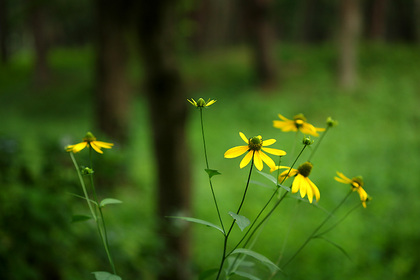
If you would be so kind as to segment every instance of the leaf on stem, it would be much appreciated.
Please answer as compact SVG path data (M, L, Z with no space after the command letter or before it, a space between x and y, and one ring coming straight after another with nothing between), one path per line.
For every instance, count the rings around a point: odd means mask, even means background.
M91 216L83 215L73 215L72 218L71 222L74 223L78 222L82 222L88 220L92 218Z
M87 201L88 200L84 197L73 193L69 193L69 194L82 199ZM92 200L93 199L89 199L90 202L96 205L97 205L96 201Z
M236 214L236 213L230 211L229 214L229 215L233 217L236 223L242 231L247 227L250 223L249 219L244 216Z
M266 184L262 183L258 181L250 180L250 183L253 184L261 186L265 188L270 188L268 189L276 190L276 188L272 186L270 186Z
M248 249L242 248L238 248L233 251L232 254L244 254L254 258L259 261L263 264L268 268L269 268L272 273L276 271L282 270L280 268L266 257L254 251Z
M107 205L112 204L118 204L122 203L122 201L112 198L107 198L103 199L100 203L100 206L98 207L102 207L101 208Z
M224 234L225 234L223 230L221 228L214 224L210 222L203 220L195 218L188 217L170 216L166 216L166 218L170 218L179 219L190 222L192 222L205 225L211 227L212 227L218 230Z
M93 272L91 273L95 275L96 280L122 280L122 278L114 274L112 274L108 272L99 271L97 272Z
M221 173L216 170L210 169L205 169L205 170L208 175L210 179L214 176L217 175L221 175Z
M278 180L273 176L269 174L259 171L256 171L260 174L268 179L274 184L278 187L280 187L284 189L289 192L290 192L290 188L286 186L284 186L278 183Z

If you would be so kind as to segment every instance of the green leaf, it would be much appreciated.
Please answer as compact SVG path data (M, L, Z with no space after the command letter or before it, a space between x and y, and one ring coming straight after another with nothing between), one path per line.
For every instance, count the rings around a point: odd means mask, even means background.
M255 276L245 272L239 271L235 271L234 274L247 278L253 280L261 280L261 279Z
M78 222L82 222L88 220L92 218L91 216L83 215L73 215L72 218L71 222L73 223Z
M339 250L350 260L352 260L346 251L341 246L334 242L322 236L316 236L313 238L318 238L324 240L334 246Z
M210 277L211 276L215 275L218 271L220 269L216 268L212 268L214 269L210 269L202 272L199 276L199 280L204 280Z
M238 248L240 249L236 249L231 253L234 254L244 254L254 258L259 261L267 267L269 268L272 273L276 271L280 270L280 269L277 265L272 262L266 257L260 254L248 249L242 248Z
M69 193L69 194L82 199L87 201L85 197L72 193ZM90 202L96 205L97 205L96 201L95 201L91 199L89 199Z
M271 175L257 170L257 172L268 179L278 187L280 187L284 189L289 192L290 192L290 188L286 186L279 184L277 179Z
M168 218L172 218L184 220L190 222L192 222L205 225L211 227L212 227L218 230L224 234L224 232L221 228L214 224L210 222L203 220L195 218L187 217L169 216L165 216Z
M236 213L230 211L229 214L230 215L234 218L236 223L242 231L247 227L250 223L249 219L244 216L236 214Z
M95 275L96 280L122 280L122 278L114 274L112 274L108 272L99 271L97 272L93 272L91 273Z
M209 177L210 178L211 178L216 175L221 175L221 173L216 170L210 169L205 169L205 170L207 173Z
M112 204L117 204L122 203L122 201L112 198L107 198L103 199L100 203L100 206L101 208L107 205Z
M262 183L258 181L250 180L250 183L253 184L261 186L267 188L274 190L278 189L277 188L272 186L270 186L266 184Z

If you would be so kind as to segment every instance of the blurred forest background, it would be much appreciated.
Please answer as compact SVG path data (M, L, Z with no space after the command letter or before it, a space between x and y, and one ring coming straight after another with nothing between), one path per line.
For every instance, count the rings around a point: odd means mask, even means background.
M328 115L338 120L339 126L331 130L315 156L312 178L321 191L320 206L331 210L348 190L332 180L337 170L351 176L363 175L366 190L374 198L367 208L357 211L327 236L346 250L351 260L334 247L315 239L278 279L415 279L420 273L419 173L420 155L420 0L414 0L300 0L164 0L158 1L0 0L0 279L94 279L90 271L109 270L106 257L93 223L70 223L73 214L87 214L86 202L71 195L81 193L69 155L64 150L65 145L78 143L89 130L100 140L116 143L114 148L94 157L98 193L102 198L115 197L125 203L105 208L112 251L119 275L126 279L196 279L200 272L218 266L222 248L222 237L209 228L168 221L166 215L192 216L218 223L204 169L198 112L186 102L187 97L219 100L204 112L210 166L223 174L214 178L215 189L225 222L231 222L227 212L237 207L247 172L238 168L239 161L222 159L226 150L241 143L237 132L277 139L276 147L289 151L295 138L274 129L271 124L279 112L290 118L301 112L316 126L322 127ZM290 199L284 203L266 225L254 249L276 262L290 221L295 221L284 254L291 254L326 215L320 210ZM271 190L253 185L243 215L253 218L271 194ZM76 154L82 164L87 162L87 151ZM347 209L359 200L356 194L347 205ZM264 177L254 174L252 179L264 182ZM268 272L260 271L262 280Z

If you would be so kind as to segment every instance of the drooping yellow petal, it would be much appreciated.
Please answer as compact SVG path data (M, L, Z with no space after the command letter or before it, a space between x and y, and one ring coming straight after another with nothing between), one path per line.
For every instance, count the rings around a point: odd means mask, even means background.
M239 132L239 134L242 140L247 144L249 144L249 139L241 132Z
M268 156L263 152L261 150L259 151L258 152L258 153L263 161L271 168L269 169L273 169L275 166L275 162Z
M111 149L114 144L112 143L105 142L99 141L93 141L93 143L97 146L101 148Z
M263 150L268 153L278 156L282 156L286 155L286 152L282 150L272 148L268 148L262 147L262 151Z
M242 160L240 163L240 168L242 168L246 166L251 160L253 156L254 151L249 151L246 155Z
M311 183L310 179L306 177L305 179L307 187L306 189L309 202L312 203L313 199L313 189L310 183Z
M299 176L299 182L300 184L299 183L300 194L302 198L306 196L308 184L305 177L299 174L297 175L295 181Z
M356 189L358 190L357 191L359 194L361 201L364 201L362 202L366 201L368 196L365 190L361 187L360 187Z
M303 124L300 128L300 129L302 133L312 135L318 137L319 135L316 131L315 127L312 125L308 123L303 123Z
M100 147L99 147L94 143L97 141L94 141L90 143L90 146L97 152L101 154L103 154L103 151L101 151Z
M83 142L73 145L73 150L72 148L73 153L76 153L84 149L88 144L87 142Z
M234 147L225 152L224 157L227 158L235 158L243 154L249 150L249 147L247 146L236 146L238 147Z
M335 180L342 183L347 184L351 184L352 182L352 180L347 177L342 173L337 171L336 174L340 177L334 177Z
M313 193L314 193L315 197L316 197L316 201L319 201L320 197L320 193L319 190L313 182L308 178L309 183Z
M292 193L297 193L299 191L301 182L301 176L296 176L293 182L292 187Z
M263 141L263 146L269 146L275 143L277 141L274 139L268 139Z
M285 132L292 131L297 131L297 129L293 121L286 122L280 121L275 120L274 122L273 120L273 126L276 128L278 128Z
M255 151L254 154L254 163L256 168L260 171L263 169L263 163L261 158L261 154L260 151ZM272 165L275 166L275 165L276 164Z

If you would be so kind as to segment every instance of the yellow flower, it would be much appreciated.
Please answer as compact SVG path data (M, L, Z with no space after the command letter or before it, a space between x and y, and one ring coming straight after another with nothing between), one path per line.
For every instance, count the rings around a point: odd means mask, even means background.
M278 120L274 120L273 122L273 126L280 129L285 132L294 131L298 131L299 129L302 133L311 135L315 136L319 136L318 131L323 131L326 129L322 128L317 128L313 126L313 125L306 122L306 119L303 114L299 114L295 116L294 116L293 120L290 120L286 118L280 114L278 114L279 118L283 120L282 121Z
M240 163L240 168L244 167L254 158L254 164L257 169L261 171L263 167L263 161L271 168L275 168L275 164L273 160L262 151L264 151L273 155L282 156L286 155L286 152L282 150L271 148L267 148L264 146L269 146L275 143L277 141L274 139L262 140L262 137L260 135L249 139L240 131L239 135L247 145L234 147L225 152L224 157L227 158L235 158L247 152L246 156L244 157Z
M91 147L97 152L102 154L103 153L101 149L102 148L110 149L114 144L100 141L97 141L93 134L89 131L83 139L83 142L74 145L70 145L66 147L66 151L76 153L80 151L89 146Z
M194 106L198 108L205 107L207 107L215 103L217 101L215 100L211 100L209 99L206 103L203 98L199 98L197 101L197 103L192 97L191 100L187 99L188 102Z
M307 177L309 176L313 166L310 162L305 162L296 169L290 169L290 167L284 166L276 166L272 171L279 169L288 169L279 175L279 182L283 182L284 180L289 178L293 176L295 177L292 186L291 192L296 194L299 190L302 198L307 195L310 203L312 203L314 194L317 201L320 199L320 193L316 185Z
M341 183L347 184L351 184L350 185L353 191L357 191L359 195L362 202L364 208L366 208L366 203L369 199L368 195L364 189L363 188L363 180L361 176L355 177L351 179L347 178L343 173L336 171L338 172L336 172L339 177L334 177L335 180Z

